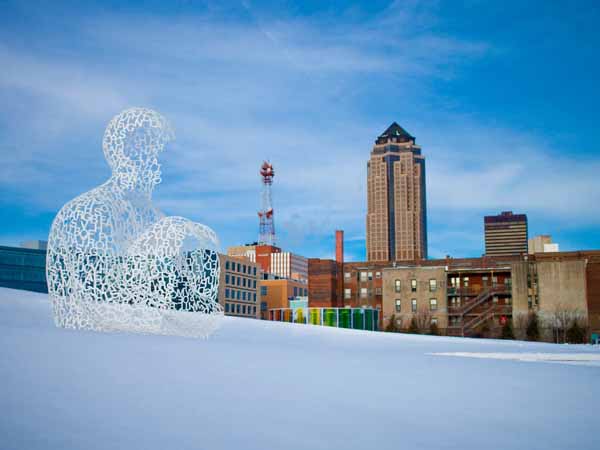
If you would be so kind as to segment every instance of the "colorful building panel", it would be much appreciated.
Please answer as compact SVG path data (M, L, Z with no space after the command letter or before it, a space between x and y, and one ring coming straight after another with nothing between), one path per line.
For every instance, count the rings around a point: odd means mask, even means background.
M269 320L283 322L324 326L352 329L374 331L379 331L380 323L380 310L372 308L310 308L289 308L269 309L268 314Z

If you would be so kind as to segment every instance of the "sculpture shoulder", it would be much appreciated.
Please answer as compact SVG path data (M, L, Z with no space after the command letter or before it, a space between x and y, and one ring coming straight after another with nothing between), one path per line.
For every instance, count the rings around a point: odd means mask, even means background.
M65 222L78 221L82 224L94 221L112 213L111 200L108 193L102 186L84 193L66 203L57 214L54 225L60 225Z
M66 244L87 247L86 242L97 242L106 239L110 230L114 227L113 215L110 194L101 186L82 194L65 204L54 219L49 236L49 247L55 247L59 241L62 245Z

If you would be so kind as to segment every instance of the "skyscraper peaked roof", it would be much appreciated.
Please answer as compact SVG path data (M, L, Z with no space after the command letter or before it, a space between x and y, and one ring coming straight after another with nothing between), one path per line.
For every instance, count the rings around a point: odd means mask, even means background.
M414 141L416 139L411 135L399 125L394 121L377 139L377 143L382 143L386 142L395 137L400 142Z

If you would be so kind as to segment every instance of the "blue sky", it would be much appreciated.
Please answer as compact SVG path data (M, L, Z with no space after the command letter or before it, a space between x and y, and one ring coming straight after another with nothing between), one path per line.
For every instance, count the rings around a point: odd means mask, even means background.
M148 106L161 112L173 123L178 138L163 156L163 184L156 190L155 201L168 214L185 216L211 226L219 234L223 247L255 240L258 232L257 210L260 204L259 165L269 157L276 170L273 192L278 237L281 247L312 257L332 257L334 229L346 230L346 259L364 260L366 193L366 164L374 139L394 120L416 137L426 157L430 256L479 256L483 251L483 215L509 210L528 214L530 235L551 233L563 250L600 248L600 133L598 123L600 64L599 2L498 1L298 2L233 2L1 2L0 25L0 244L14 245L25 239L45 239L55 213L67 200L102 183L110 174L101 152L101 138L108 119L128 106Z

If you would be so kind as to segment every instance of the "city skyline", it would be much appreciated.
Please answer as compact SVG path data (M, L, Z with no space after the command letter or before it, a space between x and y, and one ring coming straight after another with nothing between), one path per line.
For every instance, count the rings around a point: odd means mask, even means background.
M164 154L163 175L176 183L157 192L156 203L170 214L181 214L208 224L222 236L221 248L256 241L258 226L256 211L260 204L260 180L255 167L268 158L279 170L272 198L278 213L277 231L280 247L305 256L334 257L334 229L346 231L346 260L365 259L366 162L374 137L395 120L411 132L427 152L429 257L478 256L484 253L483 217L510 210L528 214L530 235L551 234L562 250L600 248L597 180L599 135L592 112L600 96L594 86L600 68L593 56L600 42L592 30L599 17L597 4L575 9L540 2L507 9L500 3L466 7L414 2L292 7L277 3L238 2L219 6L145 4L143 11L133 3L111 12L100 4L83 6L58 5L42 13L36 4L8 2L2 18L0 56L4 70L0 77L0 94L4 101L0 113L0 194L1 244L14 245L27 239L46 239L51 220L63 202L105 180L110 172L99 155L101 132L109 119L124 107L136 105L156 107L177 125L178 141ZM550 24L554 33L540 35ZM510 34L503 24L511 22Z

